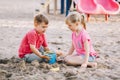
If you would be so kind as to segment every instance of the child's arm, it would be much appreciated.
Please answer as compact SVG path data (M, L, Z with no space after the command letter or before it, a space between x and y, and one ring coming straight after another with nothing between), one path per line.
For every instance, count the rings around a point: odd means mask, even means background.
M73 53L74 49L73 43L72 42L71 49L70 47L69 51L67 55L71 55Z
M44 47L45 52L46 51L50 51L50 50L48 47Z
M83 67L87 67L88 59L89 57L90 47L87 39L84 43L84 47L86 52L84 61L82 65L80 66Z
M74 50L74 47L72 43L70 50L69 48L69 52L67 53L63 52L59 50L58 52L57 50L57 53L61 53L61 54L58 58L59 61L59 58L63 58L67 57L67 56L72 54Z
M49 60L49 57L41 54L38 50L38 49L35 48L35 45L30 44L30 47L33 53L34 53L41 58L43 58Z
M64 55L65 53L60 50L55 50L55 52L57 55L58 56ZM52 52L48 47L44 47L44 50L47 52Z
M64 52L59 51L57 52L61 52L62 56L61 54L58 58L57 56L57 61L64 61L65 60L65 56L66 58L67 56L72 54L74 50L74 47L72 43L70 50L69 48L69 52L67 54Z

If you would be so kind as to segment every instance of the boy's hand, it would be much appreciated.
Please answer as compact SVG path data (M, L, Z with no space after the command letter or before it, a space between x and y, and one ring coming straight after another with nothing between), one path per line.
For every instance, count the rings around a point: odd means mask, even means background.
M49 61L50 59L50 57L44 55L41 57Z
M54 53L52 51L48 50L44 52L48 53Z

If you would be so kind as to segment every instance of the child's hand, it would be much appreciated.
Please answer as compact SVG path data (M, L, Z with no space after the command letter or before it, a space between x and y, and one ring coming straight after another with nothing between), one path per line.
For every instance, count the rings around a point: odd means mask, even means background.
M66 55L66 53L60 50L56 50L56 52L57 56L61 56L65 57Z
M81 66L81 68L86 68L87 67L87 63L83 63Z
M49 51L44 51L47 53L54 53L52 51L48 50Z
M49 62L50 58L50 57L43 55L42 58L48 60Z
M78 71L79 73L84 72L85 72L87 67L87 63L83 63Z
M58 58L57 56L57 61L64 61L64 57L63 56L59 56Z

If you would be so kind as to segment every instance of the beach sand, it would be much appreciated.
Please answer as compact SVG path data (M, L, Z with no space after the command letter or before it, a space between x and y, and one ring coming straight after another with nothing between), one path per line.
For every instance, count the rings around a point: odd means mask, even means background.
M84 71L79 71L80 67L81 66L69 66L63 63L58 63L50 65L46 63L39 63L36 61L31 62L33 63L26 63L20 59L18 57L18 51L17 53L20 43L21 39L22 39L26 32L33 28L33 20L34 12L39 6L38 0L33 1L27 0L10 0L12 1L6 0L2 0L0 3L0 80L120 80L120 28L120 14L115 15L111 15L108 20L109 21L105 21L104 16L105 15L92 15L89 22L87 22L87 30L90 35L95 49L98 53L100 57L96 60L98 64L98 68L88 68ZM70 47L71 41L71 32L67 27L67 26L64 21L65 17L65 14L61 15L60 16L59 11L58 11L57 15L53 15L51 11L50 15L46 14L47 15L50 22L49 26L46 32L47 40L50 48L57 49L59 48L63 51L68 51Z

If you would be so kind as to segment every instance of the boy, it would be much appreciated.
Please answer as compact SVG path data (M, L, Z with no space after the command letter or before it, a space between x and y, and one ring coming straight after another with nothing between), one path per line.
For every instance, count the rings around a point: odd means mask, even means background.
M48 28L48 24L49 22L47 18L43 15L41 14L39 14L35 16L34 21L34 29L30 30L24 37L19 48L19 57L23 59L27 62L30 62L34 60L38 60L40 62L43 60L41 59L45 59L49 60L49 57L42 54L44 54L44 51L49 51L49 49L46 41L45 34L44 34L47 28Z

